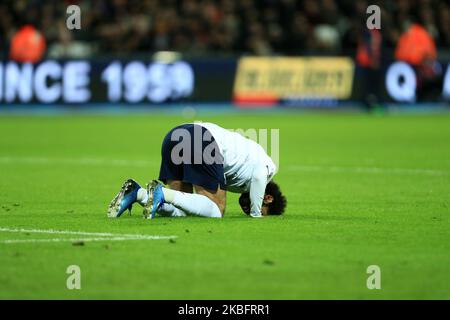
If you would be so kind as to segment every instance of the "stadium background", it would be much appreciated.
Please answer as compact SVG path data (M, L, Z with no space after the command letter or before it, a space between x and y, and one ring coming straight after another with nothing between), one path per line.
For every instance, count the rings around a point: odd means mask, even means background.
M381 30L369 30L366 25L371 13L366 13L369 3L362 1L249 1L149 1L3 1L0 7L1 26L0 32L3 61L1 70L4 86L0 96L1 103L76 103L80 104L120 102L147 105L171 102L216 103L232 103L256 105L319 106L360 105L371 108L390 103L430 102L445 105L450 97L450 73L448 69L450 41L450 10L446 1L375 1L381 10ZM70 4L78 4L81 10L81 29L69 29L66 22L70 15L65 11ZM249 67L242 63L243 57L273 57L262 61L256 61ZM13 61L38 63L33 70L18 67ZM79 73L68 71L63 67L80 59L83 66L75 65L73 69L82 69ZM54 82L64 84L58 92L47 92ZM77 81L81 81L71 97L69 83L77 87ZM337 59L319 63L323 57L341 57ZM318 64L311 64L309 59L319 59ZM47 62L38 70L39 63ZM412 23L420 29L413 30Z
M63 1L3 0L0 7L0 298L285 299L449 299L449 184L450 6L447 1L432 0L364 1L336 0L221 0ZM131 176L143 183L154 178L159 168L161 139L168 130L180 122L213 121L227 128L280 129L280 170L275 177L288 199L287 215L250 221L239 209L236 195L228 195L227 214L220 222L197 218L142 221L138 207L132 214L113 221L106 218L106 207L122 181ZM67 266L76 264L82 269L82 290L66 289ZM382 271L382 290L369 290L366 285L369 265L379 265ZM368 30L366 8L373 3L381 8L381 30ZM68 30L66 8L74 3L81 8L81 29ZM176 240L129 240L129 235L177 236Z

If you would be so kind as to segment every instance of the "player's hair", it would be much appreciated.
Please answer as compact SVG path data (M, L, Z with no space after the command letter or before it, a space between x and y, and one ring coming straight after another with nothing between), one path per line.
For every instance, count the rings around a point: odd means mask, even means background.
M268 206L268 214L271 215L282 215L285 210L287 203L286 197L282 194L280 187L275 182L271 181L267 184L265 191L265 195L266 194L272 195L273 199L272 204L271 202Z

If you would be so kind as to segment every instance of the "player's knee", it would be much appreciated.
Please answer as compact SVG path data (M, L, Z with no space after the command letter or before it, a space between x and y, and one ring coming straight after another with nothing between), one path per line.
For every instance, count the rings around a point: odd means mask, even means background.
M214 212L213 217L218 218L222 218L224 215L225 210L225 206L217 201L210 199L211 201L211 210Z
M225 206L224 204L222 205L218 205L219 210L221 215L221 217L223 217L225 212Z
M214 202L216 205L220 212L221 217L223 217L225 212L226 206L226 200L219 197L215 197L217 198L214 198Z

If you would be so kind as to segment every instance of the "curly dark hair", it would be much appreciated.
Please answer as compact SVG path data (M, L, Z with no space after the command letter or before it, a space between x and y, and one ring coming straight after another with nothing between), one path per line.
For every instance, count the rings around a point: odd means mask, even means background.
M286 197L282 193L279 186L275 182L271 181L266 185L265 194L270 194L273 198L273 202L268 205L268 215L281 215L285 210L287 203ZM246 214L250 214L250 204L249 193L242 193L239 199L239 204Z
M265 194L273 195L272 196L273 198L273 202L268 205L269 208L268 213L270 215L282 215L285 210L287 203L286 197L283 195L279 186L279 185L272 181L270 181L267 185L265 190Z

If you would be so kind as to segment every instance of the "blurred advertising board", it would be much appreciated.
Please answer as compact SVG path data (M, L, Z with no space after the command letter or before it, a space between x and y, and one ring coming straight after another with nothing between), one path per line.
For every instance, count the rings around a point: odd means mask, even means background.
M11 61L0 64L0 102L5 103L41 103L45 104L58 103L81 104L93 102L124 102L135 103L144 101L156 103L188 97L192 94L195 82L193 70L189 64L182 61L170 64L154 63L147 63L140 61L128 61L124 63L118 61L102 62L93 62L84 60L64 61L47 60L37 64L21 64Z
M336 100L345 100L351 98L354 73L354 64L350 58L332 57L313 57L309 58L291 57L245 57L240 59L236 74L233 96L234 103L243 104L264 104L269 105L287 102L299 102L313 100L323 101Z
M233 58L200 58L167 62L158 62L154 60L110 60L106 59L82 60L45 60L37 64L23 64L12 61L0 61L0 107L21 104L35 107L39 105L93 105L100 104L107 107L114 104L140 104L150 107L161 104L172 103L203 103L210 105L217 103L235 104L246 107L297 106L337 107L347 104L362 101L368 92L375 94L380 102L397 103L404 106L419 102L448 102L450 98L450 68L449 61L440 61L427 68L416 68L402 62L391 61L383 64L375 75L355 66L352 58L340 57L243 57L239 59Z
M0 104L56 104L123 103L135 104L139 103L154 104L189 100L204 101L230 101L231 91L235 68L235 61L196 61L192 62L180 61L169 63L135 60L120 61L72 60L64 61L46 60L36 64L23 64L12 61L0 62Z
M396 61L387 65L383 71L385 92L385 101L401 103L432 102L439 102L450 101L450 62L438 61L428 65L416 67L400 61Z

